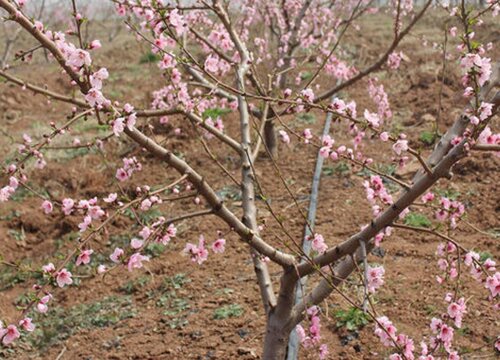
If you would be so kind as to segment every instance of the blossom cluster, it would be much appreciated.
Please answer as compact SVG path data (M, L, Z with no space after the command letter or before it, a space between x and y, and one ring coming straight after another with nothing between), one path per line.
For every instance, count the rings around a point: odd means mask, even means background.
M321 340L321 336L320 311L317 306L313 306L307 309L307 313L309 322L308 332L301 324L297 325L295 329L298 336L300 342L306 349L314 347L319 345L319 359L326 359L328 354L328 348L326 344L320 344Z

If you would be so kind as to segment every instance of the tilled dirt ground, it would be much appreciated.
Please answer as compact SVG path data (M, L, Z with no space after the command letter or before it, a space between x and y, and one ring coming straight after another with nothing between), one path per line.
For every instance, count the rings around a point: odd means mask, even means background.
M82 275L77 286L54 291L55 298L48 316L37 316L39 328L31 337L8 349L0 350L0 356L15 359L249 359L260 357L265 321L248 249L234 234L229 234L225 256L212 255L202 266L194 265L180 254L186 242L196 242L200 233L213 240L217 230L227 230L218 219L211 217L185 221L179 225L179 237L165 248L151 248L152 261L142 270L132 273L122 268L102 278ZM441 132L451 124L464 105L456 62L451 59L441 86L441 50L432 48L432 42L442 42L440 18L425 19L401 47L408 57L398 72L377 74L388 93L394 115L389 128L406 131L413 145L427 154L432 150L418 139L422 132L430 130L438 113L437 99L442 85L442 110L438 121ZM374 297L377 314L387 315L401 331L418 341L429 332L430 319L446 311L443 297L452 286L438 286L434 278L439 274L435 252L439 239L425 234L398 230L381 244L383 250L369 260L383 264L386 270L385 284ZM144 167L125 185L129 189L146 184L167 184L176 178L176 173L129 142L112 140L103 154L72 150L47 153L48 166L31 179L34 188L43 189L56 198L71 197L77 199L106 195L117 188L114 173L124 155L141 157ZM0 255L5 262L41 265L64 254L72 247L80 217L64 217L57 211L46 217L40 210L40 199L23 192L0 208ZM466 159L455 168L453 181L440 181L437 188L466 202L467 218L452 235L463 245L500 258L498 237L500 233L498 177L499 157L480 153ZM361 186L366 174L327 162L322 179L316 228L331 246L345 239L370 220L371 212ZM123 35L111 46L105 44L97 59L98 64L108 67L111 77L106 87L113 99L125 99L138 107L148 107L151 91L163 85L155 64L141 64L139 60L146 48ZM15 157L13 149L25 131L35 137L47 131L49 121L62 122L70 107L54 103L8 84L0 84L1 141L2 161ZM455 333L455 347L469 359L495 358L492 341L498 333L500 319L487 300L487 291L463 273L462 290L469 300L463 328ZM330 359L382 359L388 354L373 334L373 323L350 331L337 326L339 311L350 307L339 295L333 295L321 306L325 315L322 321L322 335L330 350ZM190 124L182 118L172 118L170 124L154 132L155 138L186 157L227 200L228 206L241 215L238 190L210 159L200 145ZM292 146L281 146L278 162L283 177L299 201L302 211L306 211L315 153L312 147L292 141ZM257 164L258 179L273 208L283 219L288 232L299 240L303 230L302 218L276 175L272 163L262 155ZM17 276L11 267L2 265L0 269L0 318L13 318L16 314L14 303L23 301L22 295L34 282L26 276ZM390 29L385 21L361 22L361 30L374 34L370 41L353 33L349 36L363 62L376 57L387 46ZM12 71L17 76L67 94L71 93L56 67L36 58L34 65L20 65ZM98 238L93 247L104 259L117 244L123 244L141 229L124 216L113 223L107 234ZM262 235L276 246L279 242L279 230L269 211L259 202L259 220L266 225ZM363 81L341 95L358 102L358 112L367 107L374 110ZM212 140L213 151L234 176L239 177L238 158ZM382 151L380 142L369 140L364 143L364 151L386 167L391 163L391 151ZM284 119L299 129L310 127L317 133L321 132L325 116L313 113L313 117ZM75 125L73 131L84 141L90 139L89 134L105 133L91 120ZM160 207L161 214L167 217L193 207L192 199ZM332 133L338 144L350 144L345 124L334 123ZM341 289L359 302L358 278L353 276ZM238 135L236 116L230 113L224 117L227 133ZM485 26L485 41L493 40L499 29L492 23ZM407 182L411 179L416 164L410 164L407 170L395 175ZM272 280L279 281L279 268L271 265ZM174 127L182 127L183 136L173 136ZM302 352L301 359L315 358L314 354ZM335 80L322 79L323 88ZM420 45L427 39L428 47Z

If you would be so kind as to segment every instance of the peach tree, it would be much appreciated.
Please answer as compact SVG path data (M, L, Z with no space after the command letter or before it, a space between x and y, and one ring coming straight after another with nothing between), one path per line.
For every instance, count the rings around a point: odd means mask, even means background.
M23 89L69 106L61 121L50 122L51 131L38 139L24 133L14 158L4 163L0 201L4 204L22 187L40 198L40 212L78 219L78 238L64 259L47 263L32 271L40 275L27 294L31 302L21 308L17 318L2 318L0 337L3 346L10 346L37 326L32 319L32 312L46 313L54 301L56 290L73 284L73 275L67 264L74 263L74 268L91 267L95 276L126 270L139 271L150 259L143 251L148 244L185 241L184 254L198 267L215 254L221 257L232 243L226 239L230 233L247 245L260 291L266 324L262 353L263 359L285 359L291 332L305 349L314 349L320 358L327 358L329 351L320 336L321 303L333 293L366 312L375 324L375 333L391 352L390 359L459 359L453 343L455 329L461 328L468 300L460 285L466 269L484 287L485 295L498 308L500 276L492 259L481 259L476 249L467 249L453 237L467 210L463 203L432 192L434 184L454 181L452 170L456 163L479 152L500 150L500 135L494 133L493 121L500 105L499 70L487 55L494 45L477 42L483 20L500 12L499 1L490 0L482 7L469 6L464 0L455 7L445 3L436 5L430 0L415 5L412 0L391 0L384 8L369 0L332 1L308 0L265 1L260 0L222 1L110 0L124 27L157 58L164 86L152 92L152 101L147 106L111 96L105 86L112 73L93 59L102 45L101 40L88 38L86 29L94 23L75 0L70 1L69 22L44 23L30 0L0 0L2 21L15 31L9 39L9 47L15 44L22 30L35 45L16 51L14 63L29 62L42 50L61 69L61 77L73 90L65 94L16 76L8 57L3 60L0 78ZM441 135L430 155L410 146L410 138L403 132L390 131L392 112L388 96L376 73L397 72L406 56L398 47L431 8L450 18L446 35L457 44L447 55L462 71L463 98L468 102L459 118ZM371 296L384 284L385 268L368 263L368 254L399 229L422 231L440 239L437 284L442 287L445 311L441 316L432 318L417 350L416 340L399 331L387 317L376 314ZM291 144L304 144L314 149L321 161L350 163L350 171L364 170L362 190L373 219L341 242L314 231L314 219L306 216L288 182L281 176L278 149L280 141L285 152ZM70 148L92 148L114 152L116 142L131 141L157 159L157 166L175 170L179 177L168 183L149 183L131 189L128 181L143 169L141 156L123 157L115 175L115 189L85 199L61 198L34 190L27 181L37 179L37 170L45 168L52 141L60 138L71 143ZM141 230L131 238L129 246L106 253L107 262L92 261L97 249L96 238L108 235L107 229L128 211L138 214L182 198L192 198L192 205L173 207L177 212L160 215L143 223L137 217ZM373 16L380 11L392 17L392 39L368 66L357 63L345 34L358 27L358 19ZM273 176L301 216L307 232L300 239L288 232L286 221L261 187L261 178ZM206 152L219 170L220 183L233 183L241 190L241 211L230 208L204 174L204 164L196 161L196 152ZM213 216L226 224L210 241L202 235L197 241L178 238L176 224L186 220ZM180 137L183 123L194 126L200 146L180 158L167 141L157 141L154 132L168 124L175 124L167 137ZM414 160L420 167L409 183L383 170L363 146L377 142L399 169ZM319 133L292 121L294 117L310 113L327 115L335 124L335 131ZM72 128L80 121L93 121L107 129L107 135L82 144L72 133ZM418 207L432 215L442 230L407 226L402 220ZM356 100L346 95L352 86L365 83L373 110L358 108ZM338 287L344 280L356 274L364 296L361 303ZM220 148L238 158L239 176L234 176L213 147ZM274 174L261 174L259 154L272 163ZM268 264L273 263L281 269L279 283L272 281ZM225 126L222 113L233 113L236 124ZM267 211L270 224L263 225L258 211ZM307 287L304 279L314 274L315 282ZM307 161L304 154L286 165ZM500 351L500 340L493 345Z

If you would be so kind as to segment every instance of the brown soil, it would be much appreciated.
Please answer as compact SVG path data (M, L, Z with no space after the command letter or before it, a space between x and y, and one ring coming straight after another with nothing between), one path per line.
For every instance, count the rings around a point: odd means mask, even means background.
M252 359L260 356L265 321L248 249L234 234L229 234L225 256L212 256L201 266L192 265L187 258L179 255L187 241L195 242L202 232L211 241L219 229L226 231L227 227L215 217L182 222L180 235L163 253L147 264L146 269L132 273L120 268L108 276L83 279L78 287L54 291L55 301L50 305L69 310L80 304L98 303L110 295L124 297L131 279L136 284L130 292L133 316L108 326L79 328L64 340L56 341L42 351L34 347L27 341L18 343L12 350L0 350L0 356L17 359ZM418 341L427 334L430 318L447 310L442 299L451 286L438 287L434 279L438 272L435 253L439 239L419 233L398 231L383 243L384 257L372 256L371 261L385 264L386 283L375 296L377 312L388 316L400 330ZM436 97L440 90L440 51L421 47L421 35L432 41L441 41L438 19L428 19L417 28L417 35L404 42L402 49L410 58L399 73L380 74L381 83L385 84L394 113L393 128L404 129L415 146L421 146L425 155L432 150L418 141L419 134L433 126L428 120L437 115ZM144 184L166 184L177 178L175 173L128 141L113 141L104 155L95 154L71 158L63 152L51 153L48 167L31 179L36 188L45 188L54 198L103 196L116 187L114 172L124 154L141 156L144 167L126 186L131 189ZM23 201L4 203L0 209L0 253L6 262L27 261L37 266L53 260L54 251L63 254L73 245L69 237L77 228L79 217L64 218L57 210L50 216L41 215L39 198L27 196ZM316 228L332 246L351 235L370 219L370 211L361 186L364 177L352 174L335 173L322 179ZM468 207L467 221L483 231L499 230L498 158L488 154L475 154L457 166L453 182L440 181L438 188L453 190ZM0 150L4 160L13 156L13 140L18 141L24 131L35 136L47 131L50 120L60 122L71 107L60 104L47 105L45 99L7 84L0 84L0 112L2 119ZM112 98L125 99L138 106L148 106L150 92L163 84L155 65L139 64L138 57L145 51L135 44L122 47L129 38L121 38L113 48L103 47L96 62L108 68L113 76L107 86ZM463 291L470 298L469 310L464 320L465 330L456 334L455 347L462 350L479 349L469 357L495 358L490 341L498 334L500 319L486 299L487 292L464 273ZM321 307L327 312L322 321L322 334L333 359L380 359L388 354L373 334L373 324L367 325L345 344L347 330L336 328L335 311L350 307L341 297L333 295ZM314 149L293 140L293 146L280 148L279 163L282 175L300 202L301 209L305 212L315 158ZM185 137L171 137L174 125L155 134L170 148L185 155L216 189L229 189L230 180L219 176L220 171L201 148L189 123L181 118L171 121L183 129ZM262 157L258 163L258 179L274 210L283 217L286 228L297 240L301 237L304 222L276 175L270 161ZM459 74L451 61L443 89L440 128L443 132L461 110ZM14 72L17 76L65 93L69 93L56 67L36 58L34 65L17 67ZM454 236L466 247L488 252L500 260L499 239L461 223ZM375 58L387 44L388 27L377 22L360 24L374 35L370 42L351 33L352 41L362 49L366 61ZM13 302L32 285L32 279L0 292L0 318L11 319L18 315ZM93 244L93 248L107 254L114 248L112 235L133 235L127 230L134 222L124 218L113 223L108 233ZM260 203L259 220L266 224L263 237L277 246L282 235L268 210ZM366 91L366 83L362 82L342 95L358 101L358 111L373 107ZM214 151L234 176L239 177L237 157L212 141ZM165 279L183 273L188 280L163 305L159 299L172 291L172 285L165 290ZM367 141L364 150L380 163L390 164L390 152L380 151L381 143ZM193 208L192 199L162 206L161 211L166 217ZM237 303L245 311L239 316L215 320L213 311ZM345 124L334 124L333 131L337 143L348 143ZM341 288L353 299L357 298L357 278L353 278ZM227 131L237 137L238 129L236 118L230 114L225 120ZM320 133L323 123L323 115L317 114L315 124L296 124L299 128L310 127ZM234 200L227 203L237 214L241 214L240 202ZM87 139L82 125L73 130L82 140ZM274 281L279 281L279 267L271 266ZM313 354L302 352L301 359L315 358ZM412 172L399 175L405 180L411 179ZM59 328L63 333L72 329ZM133 234L140 230L135 225ZM17 210L17 216L8 216Z

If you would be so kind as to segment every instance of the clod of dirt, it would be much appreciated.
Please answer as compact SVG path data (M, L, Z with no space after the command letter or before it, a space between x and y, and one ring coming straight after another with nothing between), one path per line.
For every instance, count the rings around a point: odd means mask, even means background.
M248 336L249 332L247 329L238 329L237 334L242 338L246 338L244 337Z
M254 349L243 347L239 347L237 350L238 355L247 355L247 358L252 359L256 359L257 357L256 351Z
M350 342L359 338L359 333L356 331L352 331L354 332L349 332L345 335L340 338L341 345L344 346L348 345L349 343Z
M372 254L379 257L383 258L385 256L386 252L383 248L379 247L376 247L371 251L371 255Z

